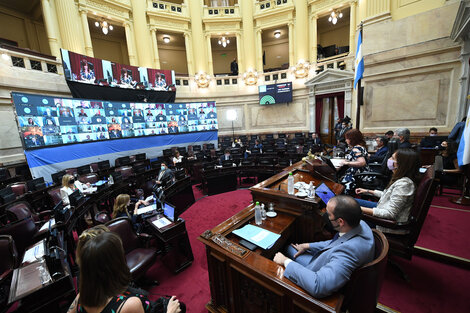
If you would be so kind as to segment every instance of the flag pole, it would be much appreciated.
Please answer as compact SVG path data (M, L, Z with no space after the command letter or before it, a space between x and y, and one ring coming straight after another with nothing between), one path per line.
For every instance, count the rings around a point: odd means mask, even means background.
M358 88L356 89L357 94L356 109L356 129L360 130L359 129L360 125L360 105L362 105L362 103L360 103L361 97L361 84L362 78L360 78L357 83ZM360 31L360 35L362 39L361 45L364 40L363 37L363 23L361 20L359 31ZM355 69L356 71L358 70L356 69Z

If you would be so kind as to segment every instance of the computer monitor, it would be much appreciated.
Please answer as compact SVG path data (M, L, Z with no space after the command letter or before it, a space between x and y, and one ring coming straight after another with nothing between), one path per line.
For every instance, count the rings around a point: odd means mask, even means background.
M133 171L136 175L144 173L146 169L145 165L137 165L133 167Z
M78 175L88 174L92 172L91 171L90 165L85 165L78 167L77 170Z
M176 208L172 205L164 201L163 206L164 215L173 222L175 222L178 218L178 216Z
M428 147L432 148L436 147L440 147L442 142L447 140L448 137L446 136L427 136L426 135L425 140L428 143Z
M66 173L65 171L61 171L56 173L55 173L51 175L52 181L53 179L54 184L59 185L61 185L62 178Z
M123 180L122 175L123 174L119 171L118 171L111 173L111 174L113 178L114 183L117 183L122 181Z
M69 197L69 201L71 206L77 206L80 201L84 198L83 194L78 189L73 192L73 193L68 196Z
M99 170L103 170L108 169L110 168L110 164L109 160L104 160L106 161L102 161L98 162L98 166Z
M130 157L128 156L124 156L126 157L121 157L115 160L118 161L119 161L119 166L126 165L130 164L131 162Z
M146 153L142 153L140 154L136 154L135 156L135 160L138 161L144 161L146 158Z
M223 160L222 162L222 166L225 167L232 167L233 165L233 160Z
M0 190L0 202L3 203L7 203L15 200L16 198L16 194L14 194L11 187L9 186Z
M28 192L36 191L42 189L46 187L46 185L43 177L40 177L26 182Z

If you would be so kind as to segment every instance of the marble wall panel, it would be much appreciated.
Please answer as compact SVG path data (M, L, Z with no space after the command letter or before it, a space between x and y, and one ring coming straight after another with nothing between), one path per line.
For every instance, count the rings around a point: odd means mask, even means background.
M287 104L278 104L265 106L255 105L249 107L250 128L257 129L263 128L276 129L280 128L287 129L294 127L303 127L307 128L307 116L306 112L307 98L302 100Z

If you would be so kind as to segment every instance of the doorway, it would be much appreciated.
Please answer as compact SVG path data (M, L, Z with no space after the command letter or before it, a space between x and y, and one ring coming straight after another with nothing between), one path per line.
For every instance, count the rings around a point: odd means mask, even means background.
M329 94L317 95L315 98L315 124L316 128L315 130L320 137L323 143L331 144L335 145L336 141L334 129L337 119L340 118L340 119L344 118L344 92L338 92Z

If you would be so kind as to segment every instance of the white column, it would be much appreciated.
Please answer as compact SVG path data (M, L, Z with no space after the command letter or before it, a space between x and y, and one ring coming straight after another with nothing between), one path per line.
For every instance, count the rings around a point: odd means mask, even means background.
M355 54L356 50L355 48L356 42L355 38L356 34L356 13L357 1L355 0L350 2L350 34L349 43L350 55Z
M42 0L41 2L42 6L44 23L45 23L46 30L51 53L54 57L55 56L59 61L61 57L60 52L60 45L58 40L59 36L56 28L54 25L54 16L51 10L51 5L49 0Z
M184 32L185 45L187 62L188 71L188 75L192 76L196 74L194 72L193 59L192 49L191 44L192 46L191 34L188 32Z
M211 38L211 34L205 34L206 41L207 47L207 54L208 74L213 75L213 61L212 57Z
M289 66L295 66L294 53L294 24L291 22L288 23L289 42Z
M153 60L154 66L156 69L160 69L160 64L158 47L156 35L156 29L154 28L151 29L151 33L153 52Z
M81 22L82 26L82 30L84 35L85 43L85 49L86 55L92 57L94 56L91 38L88 22L87 15L87 10L81 8L80 11Z
M310 63L312 64L316 64L317 60L317 44L318 46L317 39L317 15L312 15L310 24L311 26L311 40L310 59Z
M238 32L236 33L237 55L237 60L239 73L243 73L245 72L244 63L244 57L242 54L243 49L242 44L241 34Z
M263 57L262 38L262 31L263 30L260 29L256 30L256 37L257 61L256 63L257 65L256 71L261 73L264 71L263 64Z
M130 22L126 22L124 23L126 39L128 51L129 61L130 65L137 66L138 66L135 44L131 27Z

